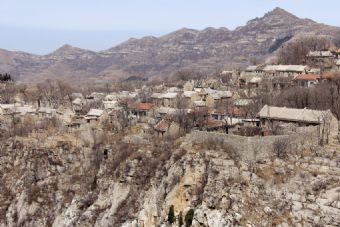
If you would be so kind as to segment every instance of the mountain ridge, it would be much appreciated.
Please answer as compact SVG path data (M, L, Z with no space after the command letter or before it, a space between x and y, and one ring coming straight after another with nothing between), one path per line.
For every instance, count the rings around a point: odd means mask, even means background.
M309 19L302 19L281 8L277 7L264 15L251 20L244 25L231 30L225 27L218 28L210 27L200 30L185 28L180 29L160 37L146 36L139 39L131 38L124 42L109 49L97 52L76 47L66 44L46 55L38 55L22 52L0 51L0 71L5 71L14 75L17 80L28 81L40 81L46 79L60 79L78 81L80 77L85 80L108 80L124 78L131 76L148 77L167 76L178 70L185 68L195 68L199 70L212 70L218 68L240 67L249 64L253 57L264 58L268 56L282 44L302 35L325 36L332 38L340 34L340 28L338 27L321 24Z

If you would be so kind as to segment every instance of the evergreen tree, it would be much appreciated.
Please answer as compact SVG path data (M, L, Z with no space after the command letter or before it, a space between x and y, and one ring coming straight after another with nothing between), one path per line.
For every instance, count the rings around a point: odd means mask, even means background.
M168 217L168 222L171 224L175 222L175 220L174 207L175 206L171 205L169 210Z
M193 219L194 215L194 211L195 210L191 209L186 213L185 218L185 225L186 227L190 227L192 224Z
M182 227L184 223L183 222L183 216L182 211L179 213L178 220L179 227Z

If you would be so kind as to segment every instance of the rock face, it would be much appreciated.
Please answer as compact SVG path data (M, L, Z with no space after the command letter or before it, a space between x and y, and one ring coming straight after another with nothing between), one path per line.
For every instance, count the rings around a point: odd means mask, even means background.
M143 162L150 153L147 149L130 152L128 147L119 147L131 155L117 163L113 147L106 146L107 158L100 158L103 148L78 147L65 143L47 147L44 140L33 142L14 140L9 140L0 144L0 227L28 227L32 226L77 227L91 226L100 227L118 226L131 227L178 226L178 220L171 226L167 221L168 208L173 204L176 217L182 212L184 217L189 209L194 209L192 227L205 226L209 227L242 226L340 226L340 156L338 145L329 145L316 151L295 151L284 160L271 157L252 162L242 160L225 148L219 147L210 150L190 142L189 138L181 138L162 162L157 164L154 157L147 163Z
M0 71L12 73L19 80L38 82L48 78L78 81L79 78L98 81L133 76L142 77L165 76L183 68L192 68L208 70L225 67L249 64L253 57L261 58L269 56L284 43L301 35L322 35L333 37L340 35L340 28L320 24L308 19L301 19L280 8L276 8L262 17L251 20L247 24L232 31L225 28L207 28L202 31L184 28L159 38L153 37L145 37L141 39L132 39L108 50L100 52L84 50L66 45L52 53L44 56L40 56L19 52L11 52L0 49Z

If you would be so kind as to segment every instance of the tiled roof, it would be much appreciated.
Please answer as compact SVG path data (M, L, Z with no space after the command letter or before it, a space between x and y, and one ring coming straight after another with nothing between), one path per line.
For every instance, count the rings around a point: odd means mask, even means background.
M217 120L212 118L210 118L208 119L206 124L208 128L213 128L222 127L226 125L226 122L221 120Z
M326 72L324 73L320 76L324 79L331 79L337 76L337 73L331 72Z
M227 110L227 112L229 116L240 117L245 117L246 115L246 111L242 108L233 107L229 107Z
M154 105L151 103L134 103L130 105L130 108L136 110L148 110L152 109Z
M169 121L162 119L160 122L155 125L154 129L157 131L166 132L170 126L172 124Z
M297 75L294 79L295 80L316 80L320 79L320 75L316 74L299 74L301 75Z

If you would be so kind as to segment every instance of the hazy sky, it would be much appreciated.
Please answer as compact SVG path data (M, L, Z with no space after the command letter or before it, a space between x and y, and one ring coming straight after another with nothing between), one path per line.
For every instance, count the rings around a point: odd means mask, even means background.
M148 35L159 36L183 27L202 29L206 27L226 27L230 29L243 25L250 19L258 17L278 6L285 9L302 18L310 18L318 22L340 26L340 0L0 0L0 48L12 50L21 50L34 53L46 54L66 43L83 48L94 50L101 50L109 48L131 37L140 37Z

